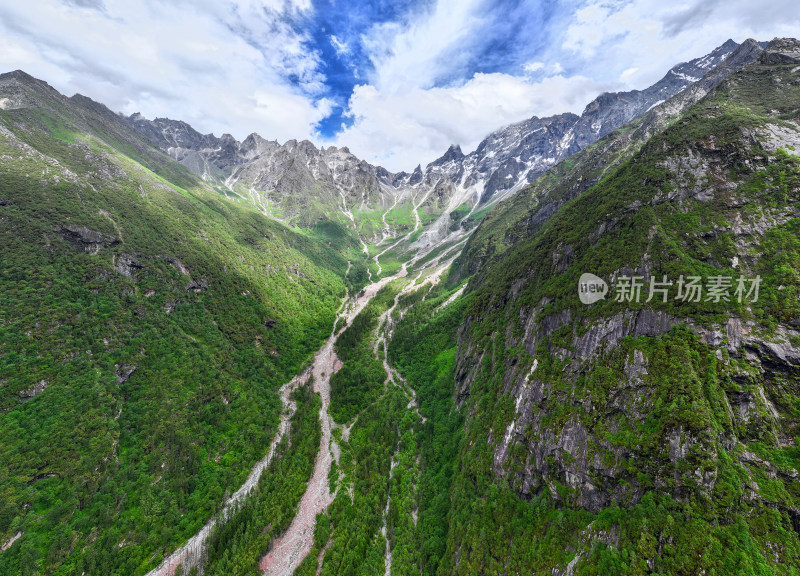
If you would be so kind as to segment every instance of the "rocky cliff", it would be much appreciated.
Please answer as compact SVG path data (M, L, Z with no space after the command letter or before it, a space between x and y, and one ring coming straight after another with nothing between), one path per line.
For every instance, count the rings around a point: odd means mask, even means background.
M526 228L473 284L474 292L459 338L454 398L467 423L453 500L454 513L448 546L453 573L490 572L503 566L557 574L630 573L789 573L800 564L800 510L797 396L800 391L800 156L800 42L776 39L763 51L753 44L747 49L757 58L719 83L676 117L598 178L586 173L589 185L582 191L579 177L565 183L573 195L554 204L547 196L563 194L565 188L532 188L521 194L543 193L520 220ZM539 541L532 551L520 545L496 549L497 539L479 539L466 518L479 523L482 531L520 538L519 526L530 527L525 537ZM579 279L591 271L609 284L607 297L587 306L578 299ZM696 299L680 293L694 276L704 291ZM565 551L548 548L547 540L560 536ZM639 279L642 293L625 291ZM725 286L721 294L715 293L715 277ZM546 217L538 210L550 204Z

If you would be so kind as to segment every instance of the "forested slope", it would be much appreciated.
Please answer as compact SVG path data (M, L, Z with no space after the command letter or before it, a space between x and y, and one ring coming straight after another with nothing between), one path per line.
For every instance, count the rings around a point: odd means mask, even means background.
M482 223L471 243L476 259L492 252L480 240L502 248L473 281L457 339L450 391L451 413L465 420L451 444L459 453L451 481L441 482L450 497L445 504L428 503L428 514L446 513L445 548L437 560L437 574L797 574L800 563L800 495L798 489L800 414L800 157L800 43L777 39L759 56L622 158L612 153L610 169L588 162L586 174L569 174L570 162L560 169L572 184L588 177L594 184L565 197L562 185L551 189L557 201L549 202L545 177L526 191L508 203L522 212L504 209ZM579 278L592 272L610 284L606 298L588 306L579 300ZM401 322L397 333L420 335L435 329L439 319L408 315ZM418 354L445 359L453 343L434 339ZM502 215L522 224L522 233L504 235L510 227L496 224ZM689 277L700 277L701 297L686 297ZM421 368L397 357L412 381ZM548 201L552 210L523 231ZM437 379L431 374L416 382L420 391ZM429 453L422 468L442 468ZM641 281L641 297L624 287ZM651 281L667 292L648 293ZM614 146L614 135L600 146Z
M343 232L333 224L303 235L222 196L142 139L105 108L83 97L65 98L45 84L17 71L0 77L0 247L0 542L19 535L19 540L0 555L0 574L141 574L206 522L227 495L237 489L256 460L262 458L275 430L281 405L274 390L291 378L329 332L345 290L350 244L358 258L358 244L351 240L339 251L329 245Z

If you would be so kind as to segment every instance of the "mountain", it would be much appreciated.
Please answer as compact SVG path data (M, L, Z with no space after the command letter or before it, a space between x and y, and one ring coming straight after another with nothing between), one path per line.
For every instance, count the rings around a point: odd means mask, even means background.
M557 210L599 182L632 156L652 137L665 129L688 109L729 76L757 59L764 49L758 42L748 39L726 57L724 61L687 88L664 102L656 104L645 113L625 125L624 129L611 133L572 156L569 162L562 162L546 172L532 184L527 193L518 195L498 205L487 217L486 221L467 242L462 255L455 264L454 280L479 274L495 254L502 254L509 245L536 232Z
M356 158L345 148L317 149L311 142L291 140L282 145L253 133L240 143L227 133L218 138L212 135L201 135L184 122L165 119L147 120L137 113L126 120L138 132L148 138L161 149L204 179L249 199L262 213L279 217L303 227L312 227L319 219L329 217L338 210L356 210L391 205L390 195L381 188L388 174Z
M423 303L403 315L390 346L394 361L423 398L422 414L438 423L423 433L427 479L420 482L439 489L422 497L423 572L442 574L793 574L800 565L800 514L797 388L800 374L800 81L800 41L775 39L763 50L755 42L743 48L756 58L697 99L675 101L676 116L646 116L612 134L518 194L479 225L466 258L479 257L499 245L460 297L443 309ZM587 282L608 284L606 296L587 306L578 296ZM700 298L679 294L693 276L704 290ZM642 282L641 298L625 288Z
M708 55L674 67L660 81L645 90L603 94L588 105L581 116L566 114L545 118L534 117L490 134L466 157L458 146L452 146L443 156L422 169L394 174L354 157L347 148L316 148L311 142L291 140L283 145L251 133L241 144L231 136L201 135L184 122L165 119L148 120L136 113L125 120L143 136L205 180L250 200L262 211L305 228L342 210L369 244L413 229L408 213L417 213L422 223L431 225L417 242L419 247L440 242L460 223L466 230L479 220L483 206L516 193L549 168L687 88L721 65L739 45L730 39Z
M255 462L263 458L279 424L282 408L275 391L291 378L332 329L334 318L346 289L359 289L358 276L367 274L359 243L341 229L300 233L218 193L136 133L114 113L84 97L66 98L43 82L19 71L0 75L0 377L0 574L141 574L162 550L176 547L214 515L224 494L238 488Z
M800 567L800 136L800 41L778 38L768 44L728 42L709 56L678 66L649 90L601 96L582 114L535 118L492 134L470 155L452 145L441 158L410 173L389 173L337 148L200 134L183 122L122 116L81 95L68 98L21 71L0 76L0 574L240 575L319 574L787 575Z
M443 176L453 184L454 190L450 210L462 203L478 204L472 208L475 213L482 206L511 196L532 182L546 171L609 133L680 93L725 62L738 46L736 42L729 40L708 55L675 66L658 82L645 90L603 94L587 105L581 116L565 114L544 118L535 117L494 132L481 142L476 150L462 159L446 161L444 157L428 166L424 178L426 182L435 183ZM437 242L450 222L441 217L429 233L428 241ZM469 226L474 222L464 221L462 225Z

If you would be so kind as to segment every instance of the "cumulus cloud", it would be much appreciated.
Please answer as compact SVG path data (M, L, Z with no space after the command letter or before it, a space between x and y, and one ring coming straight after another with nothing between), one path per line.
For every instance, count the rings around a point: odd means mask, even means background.
M583 76L554 76L535 82L505 74L476 74L470 81L459 87L415 88L396 92L382 91L371 85L357 86L348 106L355 119L354 125L344 131L336 138L341 145L347 144L353 153L393 170L411 169L418 163L426 164L441 155L450 144L460 144L466 153L474 149L487 134L501 127L530 117L534 111L543 116L581 109L606 86Z
M310 9L308 2L241 0L234 4L209 0L166 2L130 2L123 0L106 0L105 4L84 0L61 3L51 0L27 0L23 3L7 3L0 8L0 70L22 69L46 80L66 94L81 92L109 106L113 110L128 113L139 111L149 117L166 116L185 120L202 132L231 132L240 139L256 129L271 138L283 140L311 135L315 124L330 112L330 102L308 97L325 80L318 72L318 61L303 49L303 39L286 22L286 13ZM293 85L287 77L298 79Z

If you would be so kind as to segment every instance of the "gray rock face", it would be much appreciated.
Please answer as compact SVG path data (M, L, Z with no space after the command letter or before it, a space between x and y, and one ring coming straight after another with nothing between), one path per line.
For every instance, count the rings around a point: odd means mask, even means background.
M544 118L535 117L490 134L472 153L460 159L449 152L426 168L426 175L433 173L436 166L453 174L466 174L465 185L486 182L479 200L484 203L522 188L551 167L649 110L673 97L691 85L702 80L705 75L722 64L739 46L735 41L729 40L708 55L674 67L658 82L645 90L602 94L587 106L581 116L565 114ZM457 169L453 164L461 164L461 170Z
M181 261L176 258L172 256L158 256L172 265L174 267L180 272L184 275L190 276L190 273L188 269Z
M728 456L749 476L744 498L775 506L773 495L755 485L760 474L793 482L800 474L793 463L784 465L747 444L756 442L776 450L795 445L799 429L795 403L800 362L800 323L794 318L746 313L721 320L674 306L670 313L645 307L601 315L586 314L559 291L558 301L548 296L534 304L535 288L545 275L567 272L571 261L586 262L593 248L569 246L561 237L546 233L520 246L506 261L497 260L497 269L512 261L516 275L491 275L476 300L486 302L490 313L469 319L459 333L455 397L470 429L469 437L484 438L492 456L491 473L526 499L547 494L563 505L597 511L615 504L635 505L647 490L656 490L683 501L712 498ZM668 169L669 187L620 202L611 213L593 214L591 242L620 226L630 225L635 212L670 203L673 213L699 211L712 202L726 213L726 222L692 233L675 226L668 238L698 237L697 256L721 269L732 266L745 275L764 268L770 249L764 238L770 230L798 216L796 194L770 203L766 191L751 192L748 178L767 169L776 160L763 151L780 148L797 133L788 121L776 132L767 120L766 126L738 132L738 139L724 143L709 135L678 144L655 141L664 154L650 160ZM764 75L764 84L786 78L782 71L771 79L761 64L800 57L800 41L772 43L766 50L750 40L742 44L725 64L672 100L644 115L635 130L655 130L672 108L683 111L744 63L757 62L721 89L746 85L743 80L755 73ZM531 200L534 210L519 217L525 227L536 217L539 228L560 204L581 186L579 175L568 174L562 186ZM736 249L715 258L699 245L721 234L729 235ZM611 275L635 273L646 277L652 273L648 249L636 270L622 267ZM715 101L706 101L695 109L713 119ZM525 249L540 250L535 258L514 260ZM485 417L495 399L497 416ZM614 255L628 249L628 244L618 244ZM734 165L743 166L741 174L727 169ZM672 410L691 397L685 408ZM644 153L634 161L649 161ZM591 163L583 155L575 161ZM675 317L684 311L692 317ZM528 229L531 236L541 228Z
M208 289L209 285L207 280L203 279L198 279L196 280L191 280L186 289L188 291L192 291L196 293L202 292Z
M137 271L144 269L146 267L138 261L135 257L129 254L121 254L116 260L114 266L116 271L130 279L134 279Z
M704 77L665 102L655 105L629 126L630 130L607 135L592 150L584 150L574 156L572 167L557 166L544 178L537 180L525 193L499 205L494 212L506 226L504 243L509 245L523 238L533 235L564 205L595 185L638 150L654 135L660 132L672 121L735 72L756 60L764 51L761 45L753 40L747 40L740 45ZM464 258L456 270L454 277L461 278L478 274L494 254L495 245L473 236L464 249ZM694 190L681 189L678 193L696 195L699 199L705 192L697 175L708 169L687 157L684 166L674 167L688 174L692 172L697 182ZM601 222L592 239L599 238L614 222ZM786 144L776 142L775 147ZM484 236L492 234L490 229Z
M121 242L116 238L81 226L68 225L70 226L63 226L56 230L71 246L77 250L90 254L97 254L100 250L114 246Z
M128 381L131 375L137 370L138 366L136 365L115 365L115 374L117 375L116 384L123 384Z
M227 133L218 138L212 135L201 135L185 123L166 119L146 120L138 113L126 119L131 126L175 159L211 183L227 188L248 199L265 214L271 213L305 227L313 226L317 220L343 209L348 210L369 207L391 206L392 202L385 188L392 174L358 159L345 148L339 149L332 147L318 149L311 142L291 140L282 145L253 133L240 143Z
M40 380L31 387L20 391L19 396L24 399L29 399L34 397L42 393L48 388L49 384L48 380Z
M776 39L770 43L770 49L764 59L765 64L795 64L800 63L800 45L796 40L790 39Z
M29 107L39 107L44 103L39 94L56 98L63 98L56 90L43 81L35 78L20 70L11 72L0 75L0 108L5 110Z
M647 489L626 472L625 461L634 461L652 477L655 488L670 491L676 499L688 498L693 489L710 494L717 481L717 469L696 470L686 469L692 453L703 453L716 462L719 446L731 453L741 442L758 441L778 445L793 445L796 429L783 426L784 415L791 414L792 383L800 369L800 351L795 344L798 333L780 326L775 336L766 338L755 333L753 326L733 317L721 326L709 328L647 309L619 314L588 326L574 334L569 350L551 348L564 363L567 390L537 375L538 360L529 365L516 362L506 363L502 395L516 399L513 418L504 430L492 430L488 439L494 453L492 473L507 480L522 497L529 498L547 491L557 500L564 500L554 485L568 486L572 492L567 503L595 512L613 504L636 504ZM623 338L643 336L658 337L680 324L691 326L722 362L725 348L735 358L745 360L748 367L738 372L732 368L732 385L721 399L732 423L725 429L711 434L679 426L665 429L664 444L653 461L642 457L639 446L622 445L608 440L623 420L643 427L654 409L653 383L649 380L651 359L640 349L633 350L602 402L573 391L580 378L607 363ZM535 354L537 346L551 346L547 338L557 330L572 323L570 310L542 317L542 307L520 313L519 324L525 327L525 334L508 342L509 347L524 344L527 354ZM456 399L462 407L469 406L470 391L483 363L480 347L472 340L469 323L460 332L456 373ZM558 425L553 422L553 411L566 415ZM746 453L740 457L744 464L757 456ZM719 363L717 370L727 370L728 361ZM595 426L599 421L605 424L599 430Z

